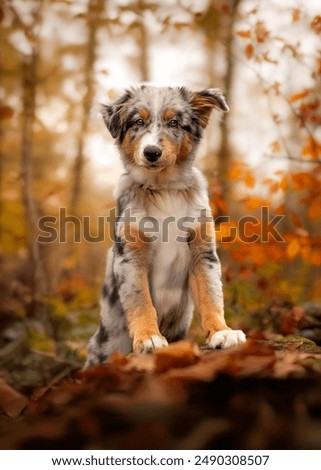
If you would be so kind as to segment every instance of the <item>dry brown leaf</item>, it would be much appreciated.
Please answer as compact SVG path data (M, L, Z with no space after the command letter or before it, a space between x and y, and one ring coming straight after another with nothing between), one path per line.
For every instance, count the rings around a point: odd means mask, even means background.
M126 366L129 362L129 357L127 357L123 355L119 352L116 352L109 358L108 363L117 365L117 366L121 367Z
M153 372L154 370L155 364L154 359L154 355L148 354L150 355L134 354L132 355L131 355L127 364L121 367L121 370L125 372Z
M305 375L305 370L304 366L300 362L300 361L310 356L309 354L301 353L297 351L283 351L281 352L277 352L276 355L278 359L274 366L274 370L273 377L277 378L284 379L290 376L301 377Z
M132 397L132 402L137 403L159 403L173 405L181 405L185 403L188 395L185 387L180 381L176 381L170 384L170 386L163 376L146 375L144 379Z
M276 361L275 354L270 354L272 355L258 357L253 355L244 356L236 357L235 359L226 370L228 372L239 377L264 376L270 375L272 369Z
M0 409L7 415L12 418L17 418L22 412L28 403L28 399L23 395L14 389L9 385L2 379L0 377Z
M229 356L222 351L217 351L215 352L210 352L202 355L200 361L193 365L179 369L170 369L165 373L164 378L169 383L175 382L177 380L188 383L191 382L201 381L208 382L212 381L217 375L219 373L225 370L230 360Z
M199 349L196 345L189 341L180 341L170 345L166 348L156 350L155 355L155 372L160 373L164 372L172 368L183 368L194 364L199 361L200 353Z

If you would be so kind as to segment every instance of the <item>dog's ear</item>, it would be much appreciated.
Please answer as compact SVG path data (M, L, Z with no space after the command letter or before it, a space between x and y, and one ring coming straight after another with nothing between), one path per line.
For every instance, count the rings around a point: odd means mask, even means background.
M225 100L222 90L218 89L206 89L199 92L192 93L191 102L193 109L197 115L203 128L205 128L208 122L211 112L214 108L220 110L224 112L228 112L229 108Z
M101 107L101 113L106 126L113 138L115 138L119 135L121 127L120 126L120 119L119 114L114 111L114 106L112 105L106 105L102 104Z
M109 131L113 138L116 138L120 136L125 116L125 106L127 102L132 96L132 92L129 90L127 90L124 95L119 98L114 104L108 105L101 105L101 113L103 117L105 123Z

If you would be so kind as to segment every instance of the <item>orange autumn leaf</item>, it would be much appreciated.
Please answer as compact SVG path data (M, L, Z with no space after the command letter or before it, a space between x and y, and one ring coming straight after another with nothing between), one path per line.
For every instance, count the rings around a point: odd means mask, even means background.
M317 142L314 138L310 137L309 137L306 144L302 149L301 154L304 156L310 156L314 159L317 159L318 157L321 153L321 144Z
M321 217L321 196L313 201L308 209L308 217L313 220Z
M255 210L260 208L264 206L268 206L269 205L267 200L261 198L255 197L251 197L246 200L245 205L248 210Z
M280 187L278 182L273 182L275 183L271 184L269 189L271 193L274 193L278 191Z
M266 260L267 256L266 251L262 248L261 244L252 244L250 248L250 250L249 257L252 262L253 263L259 266L263 264Z
M247 187L252 188L255 186L255 179L252 173L248 172L245 177L244 179L244 183Z
M311 26L312 28L316 34L320 34L321 32L321 16L319 15L318 15L314 17L311 23Z
M269 33L264 24L262 21L258 21L256 25L255 30L256 38L259 43L263 43L269 34Z
M235 222L231 221L232 222L227 222L221 223L217 229L216 230L216 238L218 243L227 242L233 240L237 234L237 225Z
M300 190L308 188L318 187L320 185L319 184L316 179L313 175L307 172L297 172L291 174L292 186L293 190Z
M288 189L289 185L287 176L283 176L283 177L280 181L279 185L282 190L285 191Z
M233 180L237 180L243 177L245 172L244 167L239 165L234 165L233 167L229 169L228 174L229 179Z
M298 240L299 239L293 238L289 243L287 247L287 254L289 259L294 259L300 251L301 250L301 246Z
M248 44L245 48L245 54L248 59L252 58L254 54L254 47L250 44Z
M269 261L270 261L278 263L283 261L284 259L284 248L281 246L277 244L273 245L270 246L273 247L269 252Z
M299 21L301 18L301 10L297 8L294 8L292 12L292 21L293 23Z
M286 210L285 204L282 204L275 209L275 214L278 215L284 215Z
M310 261L312 265L316 266L320 266L321 264L321 250L317 250L319 251L312 251L311 255L310 256Z
M302 228L302 226L303 226L300 218L295 212L291 211L291 217L292 221L296 228Z
M236 34L242 38L247 39L251 37L251 35L250 31L246 30L248 31L237 31Z
M306 245L301 248L301 255L304 260L309 263L310 263L311 255L311 247Z
M281 150L281 145L279 141L275 141L271 142L270 146L272 153L279 153Z
M243 175L243 171L240 169L232 169L228 171L228 176L230 180L236 180L240 179Z
M311 90L307 89L305 90L292 95L290 98L290 102L294 102L300 100L304 98L310 94Z
M215 200L215 203L218 208L224 213L227 213L228 211L228 206L226 202L223 198L219 197L218 196Z
M273 183L273 179L269 177L268 178L264 178L262 182L264 183L262 184L269 185Z

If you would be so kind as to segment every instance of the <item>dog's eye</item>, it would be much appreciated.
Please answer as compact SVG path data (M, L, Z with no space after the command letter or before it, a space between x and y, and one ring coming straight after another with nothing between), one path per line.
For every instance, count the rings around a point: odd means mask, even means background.
M178 121L176 120L173 120L169 121L169 126L172 127L177 127L178 123Z
M144 124L144 123L143 119L138 119L136 122L137 125L139 126L143 126Z

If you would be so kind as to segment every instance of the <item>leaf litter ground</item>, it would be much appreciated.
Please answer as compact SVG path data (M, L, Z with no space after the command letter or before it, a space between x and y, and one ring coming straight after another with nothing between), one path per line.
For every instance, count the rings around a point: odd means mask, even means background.
M52 369L56 372L46 384L33 390L29 385L27 393L14 387L9 374L0 379L0 448L5 449L273 449L319 449L321 440L321 349L312 342L300 337L288 337L278 340L250 340L245 344L228 350L212 351L200 349L192 342L182 341L148 355L114 355L106 364L84 371L64 364Z

